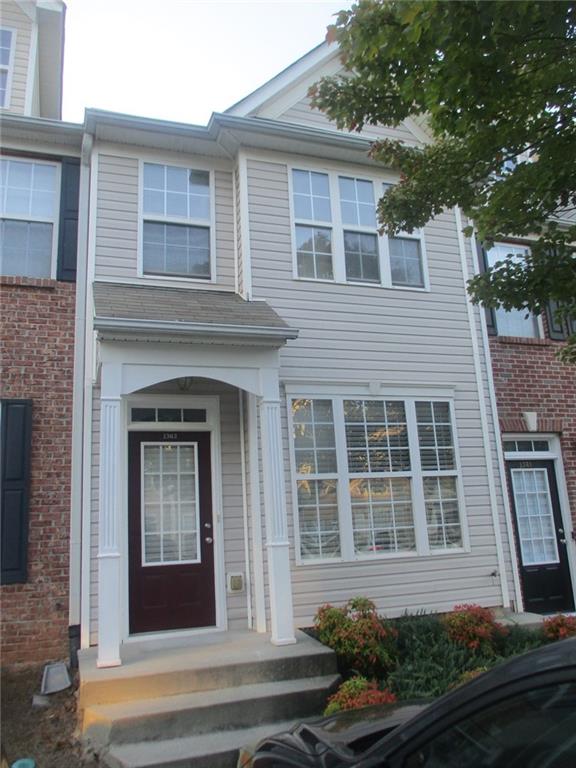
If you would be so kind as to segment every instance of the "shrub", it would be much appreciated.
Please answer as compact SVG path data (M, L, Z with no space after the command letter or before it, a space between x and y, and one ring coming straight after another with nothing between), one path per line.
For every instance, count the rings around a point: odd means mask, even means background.
M393 622L398 631L399 665L388 677L388 685L400 699L428 698L440 696L456 684L464 673L478 667L480 658L466 647L455 643L449 638L442 620L436 615L407 615Z
M340 608L329 605L321 606L316 615L314 625L319 640L334 650L338 656L340 664L347 669L351 669L369 677L383 677L394 665L397 657L396 640L396 632L389 623L379 617L373 603L365 598L354 598Z
M576 617L560 614L555 616L545 619L543 623L543 634L547 641L556 641L576 636Z
M492 611L488 608L484 608L478 605L469 604L457 605L451 613L445 615L442 620L450 639L457 644L462 645L473 651L487 656L494 655L497 639L508 632L496 622Z
M330 715L343 710L350 710L378 704L390 704L396 701L395 695L387 689L380 690L376 681L370 681L362 676L355 676L345 682L341 685L336 693L329 697L327 706L324 713L326 715Z
M513 625L508 628L506 634L501 633L495 639L495 647L496 655L505 658L527 652L543 645L543 633L530 628L517 625Z
M467 683L474 679L480 675L488 671L489 667L485 666L480 666L473 669L468 670L463 673L462 674L457 682L451 687L453 688L458 687Z

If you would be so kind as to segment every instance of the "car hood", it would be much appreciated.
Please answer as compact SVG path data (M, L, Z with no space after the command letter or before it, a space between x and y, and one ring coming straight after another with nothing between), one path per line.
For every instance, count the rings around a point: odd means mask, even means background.
M429 705L430 701L418 701L399 704L376 706L340 713L331 717L319 719L299 724L289 731L263 740L258 746L258 760L265 764L265 758L273 758L275 766L290 768L339 768L343 766L352 765L359 755L376 742L421 712ZM243 749L237 768L249 768L252 764L252 751Z

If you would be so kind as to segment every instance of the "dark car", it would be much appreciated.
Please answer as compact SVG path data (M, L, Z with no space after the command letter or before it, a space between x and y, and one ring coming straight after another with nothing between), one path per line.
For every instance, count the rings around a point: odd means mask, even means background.
M552 644L504 663L426 706L421 704L374 707L298 725L289 732L262 740L250 757L240 758L239 767L264 768L437 768L576 768L576 638Z

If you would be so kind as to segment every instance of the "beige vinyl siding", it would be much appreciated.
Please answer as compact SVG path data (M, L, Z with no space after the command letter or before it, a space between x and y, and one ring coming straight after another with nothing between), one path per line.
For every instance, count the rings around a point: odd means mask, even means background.
M139 158L99 154L98 159L97 207L96 215L95 274L97 279L119 280L149 285L155 283L170 286L182 287L188 284L195 289L222 290L235 290L234 216L234 206L232 172L218 170L214 171L215 187L216 257L216 282L173 280L161 277L139 277L137 261L138 256L139 206Z
M241 461L238 390L230 386L217 382L198 379L189 395L216 395L220 397L222 487L222 503L225 559L225 573L246 573L243 519L242 471ZM98 582L97 578L98 528L99 437L100 392L95 390L93 415L92 468L91 582L90 611L91 619L90 636L92 644L97 644L97 630ZM247 596L245 592L226 595L226 607L229 629L242 629L247 627ZM180 392L173 382L149 388L145 392L151 394L176 394Z
M336 125L322 112L311 107L310 98L306 97L287 110L277 118L279 121L294 123L320 129L337 131ZM412 144L421 143L404 123L396 127L388 126L379 126L366 125L358 135L368 138L375 139L388 138L407 142Z
M476 378L454 213L446 211L424 229L431 289L427 292L293 280L287 165L255 158L248 163L252 274L254 299L266 299L287 322L300 330L300 337L281 350L281 379L310 383L309 392L314 393L314 382L366 385L375 380L382 383L384 395L386 386L423 385L422 398L426 398L425 385L453 388L455 415L471 553L449 555L417 556L333 564L292 566L296 623L303 626L310 623L317 606L326 601L341 602L359 593L375 599L380 609L392 615L408 609L444 610L463 600L492 606L502 604L499 576L491 576L498 566L491 512ZM291 478L287 470L286 477L290 535L293 543L293 514ZM286 465L289 446L285 421Z
M240 194L240 171L237 165L234 171L234 196L235 214L236 256L237 290L241 296L244 295L245 287L244 282L242 242L242 217Z
M27 87L31 37L33 22L18 6L13 0L4 0L0 16L0 26L10 28L16 31L16 46L13 61L11 88L7 107L8 111L24 115L26 111L26 93Z

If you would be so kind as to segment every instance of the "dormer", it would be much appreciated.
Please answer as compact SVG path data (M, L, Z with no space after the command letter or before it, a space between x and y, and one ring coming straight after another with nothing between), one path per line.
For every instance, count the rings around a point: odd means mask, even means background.
M60 0L0 0L0 110L27 116L61 120L62 98L62 82L64 43L65 4Z

